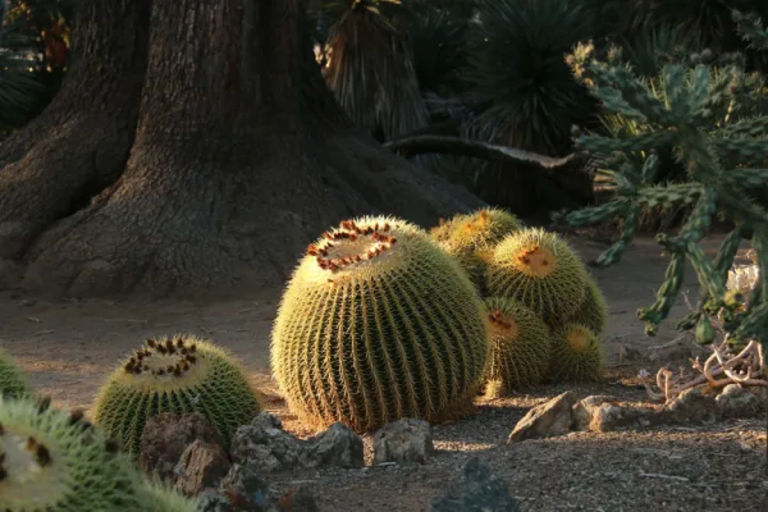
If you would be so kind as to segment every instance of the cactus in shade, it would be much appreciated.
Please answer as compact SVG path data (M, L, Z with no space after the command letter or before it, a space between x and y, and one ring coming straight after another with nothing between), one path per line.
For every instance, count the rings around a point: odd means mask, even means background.
M506 236L523 228L522 222L516 217L503 209L495 208L484 208L470 214L460 215L453 218L448 225L450 226L447 233L441 232L433 233L433 238L441 243L442 247L459 261L460 265L468 272L472 280L478 287L482 288L487 261L494 246Z
M485 395L489 397L503 396L512 390L542 383L545 377L549 366L552 339L550 329L537 314L514 300L493 297L486 300L486 305L490 322L491 352L487 369Z
M25 397L11 400L0 397L0 510L15 512L40 512L54 510L58 512L107 511L128 511L132 512L160 510L150 506L144 490L145 480L128 458L118 452L118 443L109 440L84 421L81 413L68 414Z
M606 299L595 280L591 275L587 275L587 280L585 296L577 311L568 317L567 322L572 323L577 323L586 326L598 336L603 332L608 318L608 309Z
M260 411L260 405L254 392L238 363L224 350L207 341L185 336L175 336L162 339L148 339L145 345L127 359L110 375L98 394L93 412L94 421L103 432L121 442L124 450L137 457L146 419L163 412L178 414L197 412L202 413L221 434L226 446L237 428L250 422Z
M596 381L601 378L604 367L604 354L600 341L594 332L585 326L573 323L567 323L558 329L554 330L548 378L553 382L583 382Z
M25 376L10 356L4 349L0 348L0 395L9 398L17 398L30 393L29 385Z
M508 236L496 246L489 260L486 278L489 295L517 300L534 311L546 320L565 317L574 313L585 298L587 272L581 260L565 241L556 234L537 228L525 228Z
M616 196L610 203L570 213L565 219L574 227L621 218L622 233L619 241L596 260L598 267L617 263L631 240L642 212L659 205L670 206L686 203L693 205L685 223L676 236L659 234L656 239L668 252L671 260L656 300L650 307L640 309L637 314L646 324L646 334L653 335L661 321L667 317L682 288L686 263L690 263L698 276L703 291L697 309L678 324L679 329L693 329L701 343L713 342L714 334L709 324L712 315L720 318L731 342L740 343L754 338L768 344L768 212L764 202L768 185L768 116L755 114L755 103L761 92L749 86L760 81L745 72L741 64L735 62L716 68L697 62L702 56L692 56L692 66L671 63L662 69L663 89L652 88L638 79L620 61L620 52L613 50L602 56L596 56L592 44L579 45L567 59L574 73L609 110L645 125L647 131L637 135L611 138L592 134L578 136L577 147L595 154L612 155L613 169L610 174L616 185ZM757 255L759 276L746 304L743 295L726 287L727 275L743 238L748 238ZM672 145L687 169L690 182L659 185L653 180L658 170L657 148ZM733 223L733 229L724 240L716 257L709 258L698 245L715 216ZM756 45L768 41L765 31L755 18L736 14L742 33Z
M424 231L405 221L390 217L365 217L343 222L308 247L306 254L300 261L282 297L273 331L271 354L272 369L292 411L309 424L320 427L339 421L358 431L375 429L388 422L407 417L415 417L434 422L457 418L471 410L472 401L481 384L489 350L488 328L483 305L465 272Z

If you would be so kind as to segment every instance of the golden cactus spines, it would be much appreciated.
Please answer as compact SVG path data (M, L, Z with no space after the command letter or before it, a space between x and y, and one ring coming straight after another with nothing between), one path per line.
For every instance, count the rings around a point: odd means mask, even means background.
M405 221L391 217L366 217L343 222L309 247L296 269L282 297L272 335L271 358L272 370L291 409L304 421L319 428L339 420L359 432L374 429L390 421L407 417L416 417L435 422L458 417L470 410L473 398L481 385L489 348L488 334L483 305L465 272L424 231Z
M163 338L151 338L110 375L100 390L93 411L94 422L106 434L120 441L125 451L137 457L146 420L162 412L177 414L198 412L207 418L221 435L226 445L237 428L250 422L261 410L258 399L239 364L228 352L212 343L195 337L177 335Z
M490 325L491 350L486 377L487 381L485 395L492 398L503 396L513 390L539 384L545 379L549 364L552 345L552 335L549 328L539 316L528 308L513 300L493 297L486 300Z
M537 228L525 228L507 236L497 245L489 259L486 280L489 295L513 299L522 303L544 318L559 317L566 317L576 311L585 297L587 271L583 263L569 245L556 234Z
M577 311L568 317L567 323L577 323L587 327L598 336L604 331L608 317L608 309L607 300L593 277L588 275L587 280L585 297Z
M598 381L602 376L605 364L603 348L599 339L595 333L586 326L574 323L569 323L554 332L550 364L549 379L554 382L585 382Z

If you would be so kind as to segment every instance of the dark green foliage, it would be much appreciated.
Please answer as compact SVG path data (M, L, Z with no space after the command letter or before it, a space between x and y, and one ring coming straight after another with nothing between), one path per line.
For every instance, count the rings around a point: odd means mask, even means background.
M664 67L660 78L661 90L655 91L618 62L618 54L610 52L602 58L596 58L592 45L580 45L568 59L577 78L584 81L607 109L646 126L644 133L611 136L583 135L578 138L577 146L590 152L613 155L616 170L613 174L617 195L611 203L571 213L567 218L571 225L580 226L618 217L622 219L622 238L596 261L599 266L615 264L632 238L642 211L659 204L692 203L692 210L677 236L658 235L657 240L671 254L671 261L654 305L638 310L638 316L647 322L646 333L653 334L660 322L666 318L681 289L686 262L690 263L698 275L703 295L699 310L680 325L685 328L701 327L696 330L702 342L712 341L699 317L720 314L733 341L756 338L765 343L768 318L768 287L764 285L768 255L763 249L768 241L768 210L755 198L754 189L765 188L768 182L768 116L736 117L735 112L749 112L746 107L753 98L741 66L732 63L715 72L710 65L699 64L692 68L671 64ZM745 308L737 294L726 292L726 275L742 236L748 236L757 252L761 276ZM654 184L659 162L655 150L670 145L687 172L689 183L662 186ZM716 214L736 226L714 260L705 255L698 243L706 233Z

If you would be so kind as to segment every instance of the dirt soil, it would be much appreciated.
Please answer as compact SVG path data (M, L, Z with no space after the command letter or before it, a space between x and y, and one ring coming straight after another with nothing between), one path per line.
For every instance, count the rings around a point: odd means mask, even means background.
M435 426L433 433L437 452L433 460L423 466L389 466L350 470L299 471L288 475L273 475L270 480L279 492L301 485L315 493L322 511L427 511L430 499L443 491L457 474L459 466L472 454L481 457L505 480L524 511L713 511L768 512L768 479L765 419L732 421L703 426L607 434L582 433L509 445L503 443L517 421L532 407L570 388L580 397L592 394L613 394L628 402L644 402L647 396L635 377L643 366L655 374L657 367L645 360L619 357L623 354L643 353L676 337L675 320L685 315L686 305L681 302L655 338L646 338L636 308L649 305L663 276L667 261L651 238L638 240L616 267L593 271L610 303L610 322L603 339L611 366L603 383L589 386L549 386L495 401L477 400L477 414L455 424ZM90 407L101 381L122 357L148 337L182 332L207 337L225 346L242 360L253 382L263 394L267 409L280 414L287 429L301 436L314 434L296 422L284 405L269 374L269 336L281 290L261 290L248 300L212 303L162 302L147 304L120 301L70 300L55 303L39 301L13 292L0 293L0 342L29 374L35 391L50 394L56 407ZM571 238L573 244L585 258L592 258L607 247L606 243ZM690 273L687 286L695 302L697 279ZM707 250L716 250L719 241L713 238L706 243ZM369 465L372 457L370 436L365 437Z

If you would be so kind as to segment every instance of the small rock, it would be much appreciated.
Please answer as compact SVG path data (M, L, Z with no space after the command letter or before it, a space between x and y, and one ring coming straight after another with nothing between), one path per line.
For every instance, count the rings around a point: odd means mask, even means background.
M320 512L314 496L305 488L302 487L297 489L289 491L277 501L277 509L282 512Z
M703 394L698 388L692 388L684 391L665 407L663 411L667 424L690 424L707 422L715 420L716 403L713 397Z
M231 448L231 454L233 462L250 467L262 474L289 469L303 465L305 453L302 441L282 430L282 423L278 417L268 412L262 412L253 420L251 424L239 427L233 436Z
M407 418L384 425L374 436L374 464L379 464L387 462L408 463L425 463L434 454L434 447L430 423L419 419Z
M219 434L203 415L199 413L176 415L168 413L162 413L151 418L146 422L141 441L138 462L139 467L144 471L162 479L171 479L175 478L174 469L185 449L197 439L209 443L217 444L221 441Z
M364 467L364 446L361 438L352 431L348 426L338 422L333 424L325 431L306 441L307 458L305 460L305 467L329 466L348 467Z
M218 492L212 489L207 489L200 493L198 497L198 501L197 512L234 512L234 509L228 499Z
M260 478L255 470L252 468L235 463L220 484L220 489L221 493L227 496L232 504L233 510L239 511L258 512L267 512L271 510L270 503L270 495L268 486L265 481Z
M726 419L748 418L757 416L760 411L760 402L757 396L751 391L742 387L738 384L731 384L726 386L720 394L715 399L717 406L717 411L720 417Z
M183 453L175 469L176 479L175 490L187 496L197 496L204 488L215 488L221 479L226 475L230 468L230 464L227 454L220 445L199 440L195 440Z
M568 391L544 403L533 408L518 422L508 438L509 443L550 436L561 435L568 433L572 420L572 408L574 404L574 395Z
M618 403L618 398L607 395L591 395L581 400L572 407L572 429L579 431L583 431L590 430L590 426L593 409L605 403L609 403L614 404Z
M604 395L593 395L582 400L573 407L573 415L574 421L573 426L575 430L588 430L594 432L609 432L623 430L638 430L664 422L658 411L650 408L643 408L621 405L616 398Z
M429 512L518 512L519 508L516 502L510 495L506 483L492 474L490 468L476 457L472 457L464 464L458 482L452 483L444 494L431 500Z

